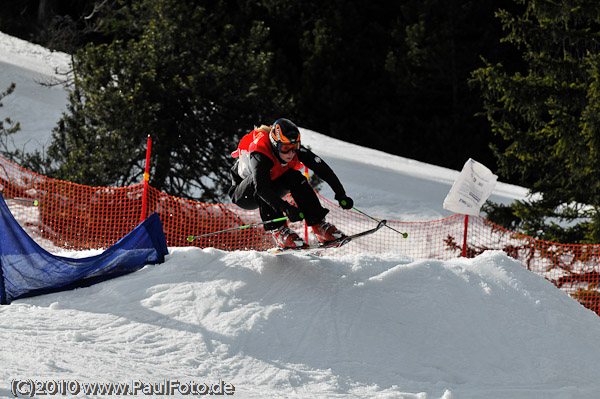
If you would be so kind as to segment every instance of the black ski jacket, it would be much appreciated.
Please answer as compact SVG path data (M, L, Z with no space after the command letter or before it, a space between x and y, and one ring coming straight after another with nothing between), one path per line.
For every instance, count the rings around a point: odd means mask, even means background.
M266 155L257 151L250 153L250 162L249 164L256 192L260 197L272 207L276 209L284 210L287 204L279 195L274 188L271 178L270 171L274 164L272 160ZM335 194L336 198L346 197L345 191L339 179L332 169L319 157L307 148L301 146L297 154L298 159L331 187Z

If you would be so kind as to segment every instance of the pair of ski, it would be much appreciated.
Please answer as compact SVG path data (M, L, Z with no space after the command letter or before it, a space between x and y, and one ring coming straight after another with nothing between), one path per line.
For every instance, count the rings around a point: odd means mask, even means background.
M357 238L372 234L374 233L386 225L387 221L385 220L381 220L376 227L368 230L330 241L301 247L278 247L268 250L268 252L276 254L280 253L301 252L313 252L330 248L338 248L348 243Z

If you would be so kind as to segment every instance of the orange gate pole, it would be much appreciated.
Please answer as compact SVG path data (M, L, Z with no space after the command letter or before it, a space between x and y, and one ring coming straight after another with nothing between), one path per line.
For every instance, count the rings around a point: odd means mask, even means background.
M147 199L149 183L149 169L150 163L151 145L152 141L150 135L148 135L146 156L145 171L143 178L144 185L143 189L142 198L142 204L141 223L145 220L147 216Z

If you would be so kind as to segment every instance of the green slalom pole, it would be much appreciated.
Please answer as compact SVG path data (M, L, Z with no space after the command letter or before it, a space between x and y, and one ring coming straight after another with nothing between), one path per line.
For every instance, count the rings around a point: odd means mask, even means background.
M379 220L371 216L360 210L355 207L352 207L352 209L366 216L375 221L379 222ZM386 224L385 226L398 233L402 235L403 238L407 238L408 237L408 233L399 231Z
M249 224L242 226L227 229L215 232L208 233L200 235L192 236L188 236L187 239L189 242L193 242L195 240L199 238L215 235L227 232L236 231L259 226L267 223L283 221L289 219L286 217L277 218L272 220L254 223Z

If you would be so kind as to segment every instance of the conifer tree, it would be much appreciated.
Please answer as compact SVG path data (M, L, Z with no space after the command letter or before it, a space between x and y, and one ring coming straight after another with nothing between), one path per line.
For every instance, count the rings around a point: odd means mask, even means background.
M17 148L16 152L11 145L11 135L19 131L20 129L20 123L14 121L9 117L7 117L0 121L0 154L8 159L13 160L22 153ZM0 93L0 108L3 107L2 99L11 94L12 94L16 86L14 83L11 83L7 89Z
M530 189L531 195L526 201L517 201L509 207L496 204L487 207L490 219L526 234L553 241L572 243L600 242L600 177L599 160L600 125L598 121L599 95L600 4L592 0L514 0L523 7L520 15L501 10L497 13L506 34L504 41L516 46L522 54L525 68L520 70L489 61L472 75L472 83L481 87L485 112L494 133L502 137L507 145L503 148L495 147L502 176L515 179Z
M147 135L152 137L152 164L150 185L175 196L206 201L221 199L230 182L228 171L231 162L227 155L236 147L238 136L258 123L270 122L283 102L284 92L276 90L265 77L271 55L263 47L268 32L262 23L236 17L234 2L220 1L207 3L190 0L144 0L133 4L127 11L118 14L141 31L138 36L128 40L116 40L109 44L89 44L74 56L74 89L70 96L69 109L53 132L53 141L48 150L44 166L52 177L93 186L122 186L140 182L143 174Z

